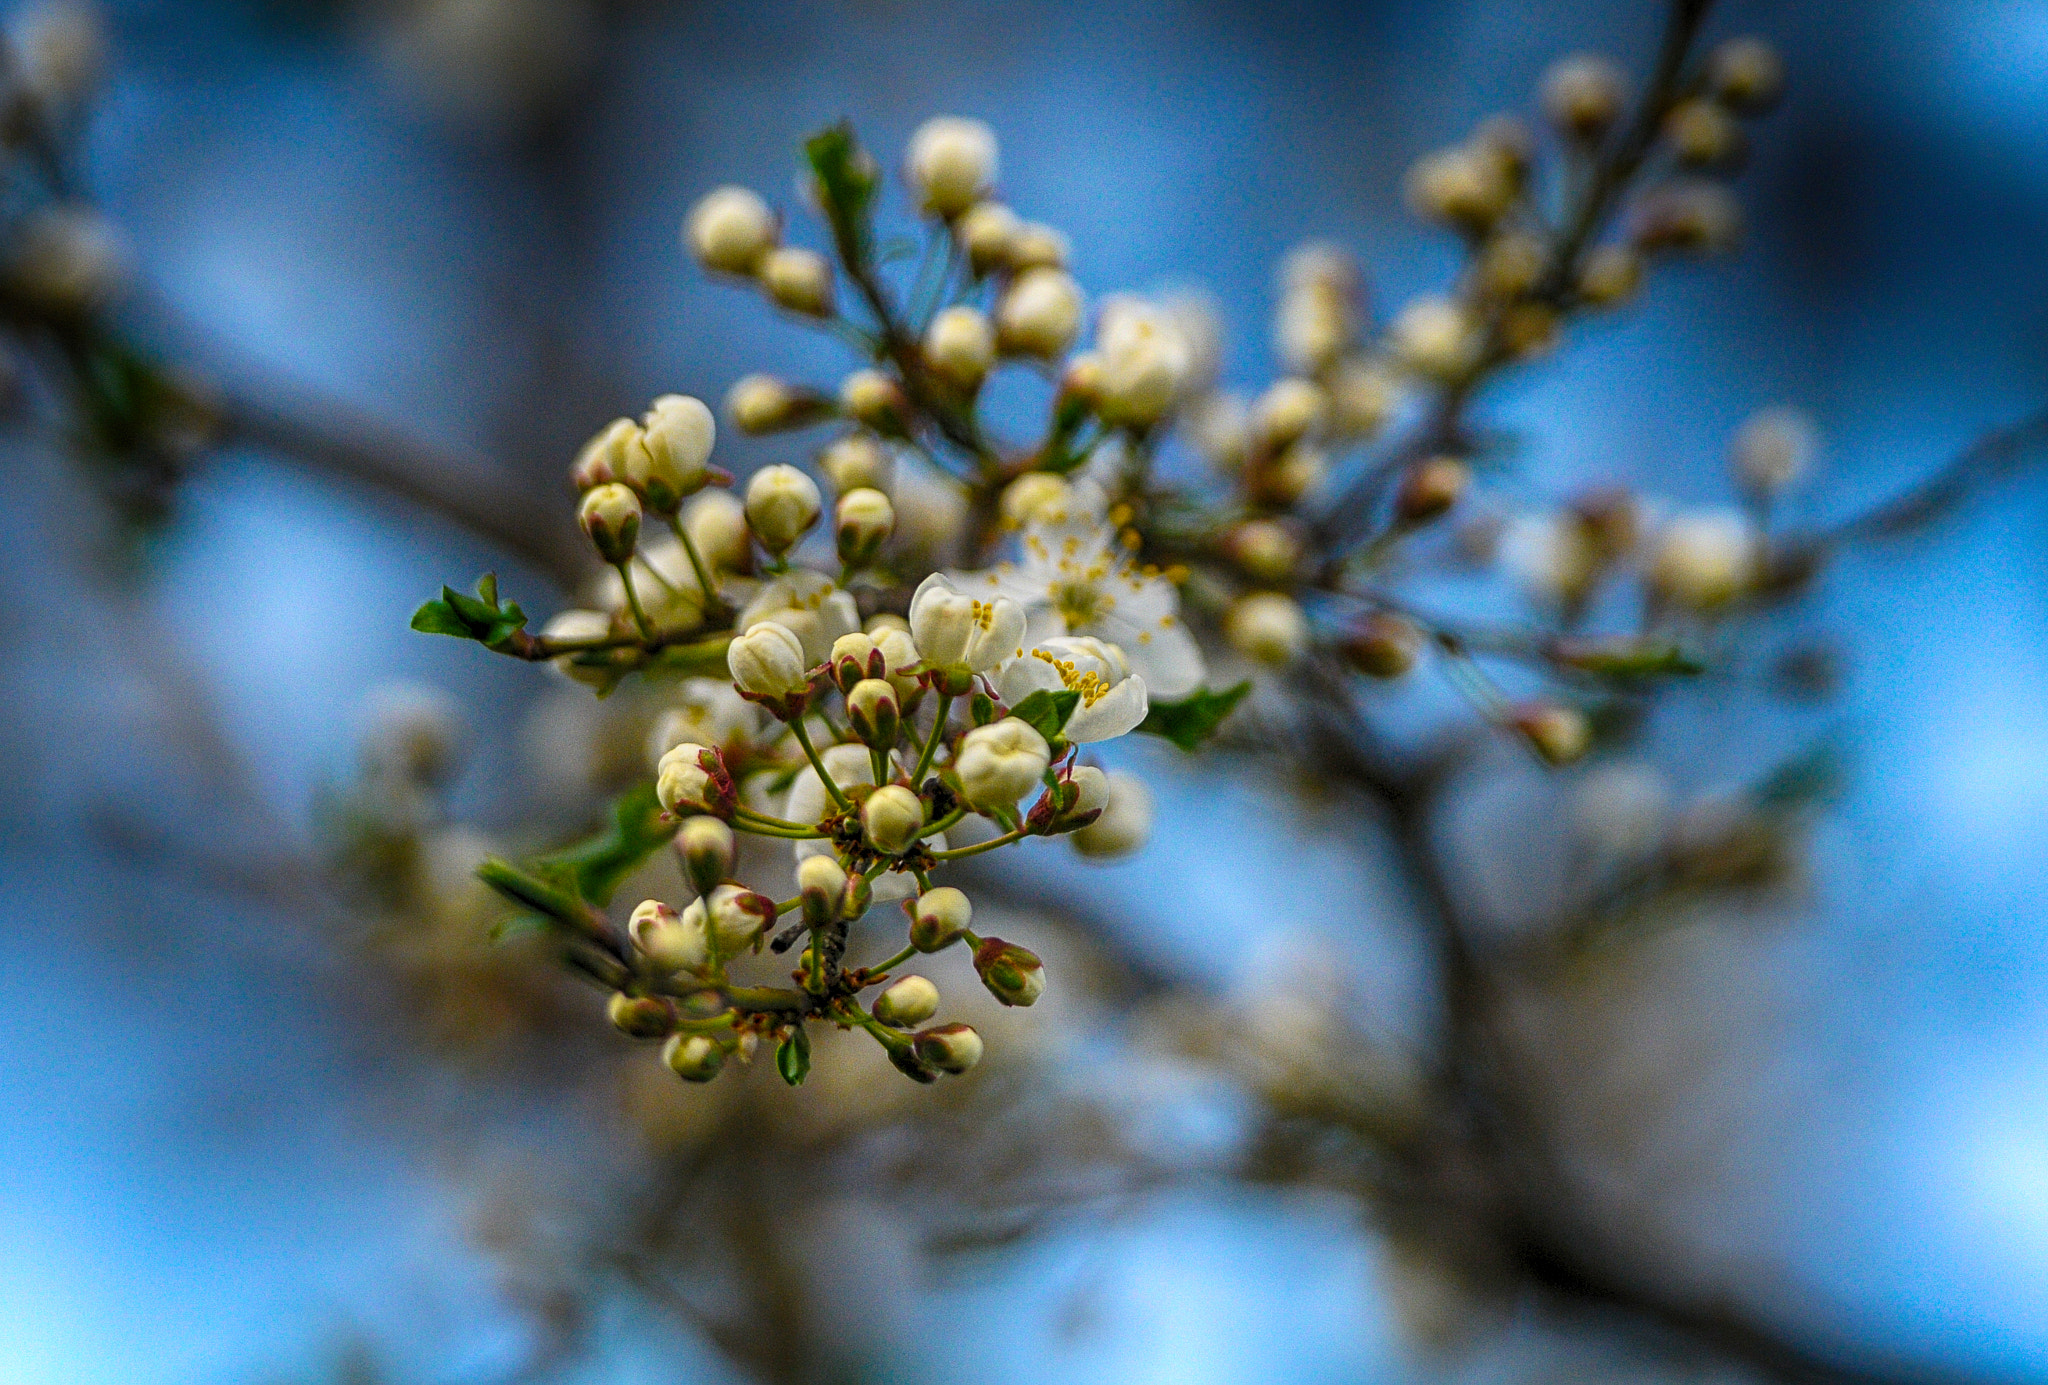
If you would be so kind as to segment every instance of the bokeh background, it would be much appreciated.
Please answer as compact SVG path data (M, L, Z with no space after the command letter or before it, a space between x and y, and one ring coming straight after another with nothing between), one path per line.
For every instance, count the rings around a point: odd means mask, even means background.
M1661 9L1652 3L1014 4L155 3L108 3L115 50L86 165L90 189L130 234L150 322L235 386L302 385L437 445L492 455L563 512L559 469L593 426L668 389L714 398L749 370L836 379L842 354L687 265L675 231L694 197L737 180L792 206L796 142L843 114L887 160L927 114L975 114L999 130L1007 200L1068 232L1088 291L1201 284L1231 324L1225 379L1254 387L1272 371L1265 333L1274 262L1301 238L1332 237L1362 257L1382 306L1444 281L1456 247L1403 214L1398 181L1409 161L1528 96L1551 57L1590 47L1645 67ZM572 1183L604 1115L560 1086L525 1100L393 1053L320 913L262 868L310 849L319 795L349 774L365 693L396 677L441 685L467 707L473 744L456 811L500 827L545 773L523 732L548 680L405 626L421 598L487 567L550 610L548 583L428 514L246 448L211 457L128 561L107 563L84 486L44 449L13 441L0 480L11 657L0 674L0 1049L0 1381L285 1380L501 1380L531 1365L533 1328L472 1228L477 1148L513 1147ZM1797 1336L1963 1379L2048 1376L2048 650L2042 484L2019 479L1914 541L1859 553L1831 574L1809 617L1841 640L1850 680L1816 728L1846 749L1846 788L1821 821L1807 891L1789 917L1661 958L1625 1001L1659 1124L1619 1135L1621 1198ZM1741 181L1750 224L1740 258L1683 270L1486 399L1481 416L1523 439L1503 494L1537 496L1595 476L1694 501L1723 496L1722 441L1757 406L1799 403L1824 429L1824 476L1802 503L1820 518L1888 493L2043 399L2048 328L2048 5L2015 0L1729 3L1712 32L1762 32L1784 49L1793 82ZM1323 1193L1188 1184L1071 1222L875 1296L864 1379L1197 1381L1406 1379L1425 1369L1394 1328L1385 1254L1347 1202ZM1306 936L1362 951L1397 1028L1404 1000L1399 905L1356 835L1198 764L1131 750L1161 782L1158 835L1142 857L1110 869L1048 864L1045 890L1086 889L1146 966L1220 990L1255 983ZM701 1339L621 1299L566 1377L619 1381L733 1378ZM1751 722L1717 723L1711 697L1690 734L1694 784L1758 767ZM1232 1107L1198 1102L1183 1141L1227 1141ZM722 441L727 466L793 457L797 443ZM1074 1059L1114 1092L1115 1049Z

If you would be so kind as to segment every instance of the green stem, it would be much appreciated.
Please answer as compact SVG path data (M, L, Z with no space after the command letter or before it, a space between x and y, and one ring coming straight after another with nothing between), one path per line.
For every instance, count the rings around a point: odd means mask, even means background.
M707 609L721 603L708 567L682 522L679 511L668 516L669 525L683 548L699 583Z
M918 952L914 946L906 946L902 950L881 962L864 969L870 973L880 973L887 972L911 959Z
M651 642L655 639L654 629L642 606L630 568L630 561L614 565L620 576L628 604L643 641Z
M799 714L788 721L790 729L820 779L830 798L841 811L849 811L851 805L828 771L815 748Z
M911 782L913 789L921 784L935 757L938 747L943 740L952 696L942 694L938 697L933 728L911 775Z
M735 806L734 813L736 818L743 818L749 822L766 827L821 835L814 826L765 814L743 806Z
M968 810L964 808L957 808L944 817L927 825L920 834L920 837L928 837L945 831L967 816Z
M990 851L1022 839L1026 834L1020 827L990 840L965 847L932 853L934 860L945 861L956 860Z

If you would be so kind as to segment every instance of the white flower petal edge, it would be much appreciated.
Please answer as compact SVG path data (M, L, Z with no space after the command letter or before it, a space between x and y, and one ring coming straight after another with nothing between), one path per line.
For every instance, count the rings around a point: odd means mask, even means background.
M1149 705L1146 681L1134 673L1120 647L1088 636L1055 636L1033 644L1023 655L1008 661L997 674L996 687L1006 703L1013 708L1035 690L1079 692L1080 701L1063 731L1068 740L1081 744L1104 741L1130 732L1145 718Z

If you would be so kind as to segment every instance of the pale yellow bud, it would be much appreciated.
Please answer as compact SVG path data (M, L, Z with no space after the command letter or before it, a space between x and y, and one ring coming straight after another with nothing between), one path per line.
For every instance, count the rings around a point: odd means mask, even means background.
M1010 807L1037 785L1050 762L1050 751L1042 735L1029 724L1013 716L969 731L962 741L956 766L962 785L962 795L971 806L985 810Z
M1071 487L1063 477L1045 472L1028 472L1009 483L1002 493L1000 508L1003 524L1012 529L1022 528L1049 513L1065 510L1071 494Z
M1082 313L1082 294L1072 277L1061 270L1035 267L1014 277L996 307L997 340L1002 352L1052 359L1066 351L1078 334Z
M1070 833L1069 840L1080 855L1092 859L1110 859L1131 854L1142 848L1149 838L1153 817L1153 807L1149 790L1143 780L1128 773L1112 772L1107 774L1107 801L1095 821Z
M1253 405L1252 424L1255 435L1262 445L1275 450L1287 447L1305 436L1320 430L1326 418L1329 406L1328 395L1312 381L1291 377L1276 381Z
M972 920L972 906L967 896L955 887L940 886L917 898L909 938L919 952L932 953L949 946L969 928Z
M786 552L820 519L823 499L815 482L800 470L783 463L760 468L750 479L746 490L745 509L748 526L766 551L777 556Z
M659 513L674 514L684 498L702 489L709 477L708 461L715 441L716 427L711 410L701 401L689 396L671 394L657 398L644 416L637 446L626 449L624 478Z
M725 186L706 195L691 209L684 227L685 240L695 257L709 270L750 276L779 238L778 219L759 195L743 187Z
M916 794L901 785L884 785L873 792L862 806L860 814L864 838L873 850L883 855L897 855L916 843L925 824L924 809Z
M1068 238L1055 228L1041 223L1027 222L1017 228L1010 241L1009 260L1012 269L1020 273L1035 268L1063 269L1068 266L1071 253Z
M889 497L880 490L861 488L843 494L837 505L835 515L835 534L838 553L843 563L857 567L872 561L893 530L895 515Z
M927 329L922 344L923 356L931 369L963 390L977 389L993 365L996 355L995 335L987 317L977 308L961 305L945 309L936 315Z
M940 1002L940 992L932 982L921 976L909 975L893 983L877 996L871 1008L875 1018L893 1027L906 1028L922 1024L936 1012Z
M1374 362L1356 359L1347 359L1336 363L1327 382L1330 405L1329 431L1333 438L1346 441L1367 439L1379 433L1392 413L1396 399L1396 386L1393 378L1384 367Z
M895 458L889 447L873 434L854 432L836 440L822 451L818 460L820 468L840 495L865 488L888 492L894 482Z
M804 248L786 247L771 251L760 264L759 277L766 294L779 306L807 316L824 317L831 315L833 301L833 278L830 264L822 255Z
M841 409L849 416L884 437L902 437L907 435L910 407L901 387L889 376L876 369L866 368L851 373L842 381L839 399Z
M976 204L960 216L954 227L955 236L967 252L972 270L979 277L1011 264L1012 245L1022 226L1014 211L1001 203L984 201Z
M1642 277L1642 259L1632 247L1617 244L1596 247L1587 254L1580 271L1579 292L1588 304L1597 307L1613 306L1631 297L1640 286Z
M751 539L742 502L725 490L712 490L701 494L691 502L684 516L685 531L705 562L717 570L736 572L747 570L751 564Z
M1255 592L1239 598L1229 609L1224 619L1224 634L1235 649L1255 661L1277 667L1291 665L1306 651L1310 637L1309 623L1299 604L1287 596L1268 592Z
M633 555L642 520L642 503L630 488L621 483L606 483L585 492L578 508L578 523L605 561L616 565L627 562Z
M998 164L997 141L992 131L983 121L957 117L936 117L923 123L913 134L906 156L906 178L924 211L949 218L969 209L993 186Z
M1595 140L1611 126L1620 113L1626 94L1626 78L1617 65L1603 56L1584 54L1559 60L1544 74L1539 98L1546 116L1559 131L1574 139Z

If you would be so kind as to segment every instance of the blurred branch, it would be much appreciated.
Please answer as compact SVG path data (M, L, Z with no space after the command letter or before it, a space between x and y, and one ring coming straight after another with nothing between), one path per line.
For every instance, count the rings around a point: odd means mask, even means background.
M589 552L571 527L554 521L562 510L556 499L514 479L504 468L472 453L436 448L368 414L275 380L224 395L217 404L223 441L247 443L328 476L366 484L413 503L501 548L506 554L572 590L590 570Z
M1896 537L1920 529L1946 515L1978 489L2013 472L2048 445L2048 407L2015 424L1982 436L1937 473L1877 507L1824 529L1813 541L1820 546Z

